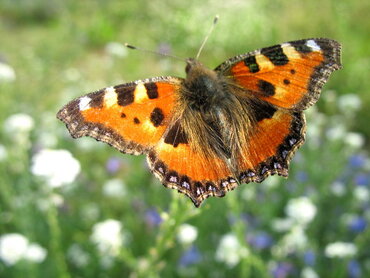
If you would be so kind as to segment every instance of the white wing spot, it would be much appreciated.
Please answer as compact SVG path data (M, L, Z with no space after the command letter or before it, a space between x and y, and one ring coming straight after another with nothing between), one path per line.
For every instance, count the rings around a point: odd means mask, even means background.
M317 51L321 50L320 46L313 40L308 40L306 43L306 45L312 49L313 51Z
M90 104L91 99L92 98L85 96L81 98L80 97L79 104L79 110L82 111L86 110L90 108L90 107L89 103Z
M110 107L116 104L117 102L117 95L115 89L113 87L109 87L105 89L104 102L107 107Z

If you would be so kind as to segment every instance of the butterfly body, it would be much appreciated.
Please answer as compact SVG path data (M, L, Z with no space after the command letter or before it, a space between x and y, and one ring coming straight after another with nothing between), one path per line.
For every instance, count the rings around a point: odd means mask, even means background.
M304 143L305 125L303 110L317 101L321 88L332 71L340 68L340 45L335 41L327 39L310 39L290 42L265 48L231 58L213 70L207 68L195 59L188 59L185 70L187 78L167 77L157 77L109 87L73 100L59 111L58 118L65 122L73 138L87 135L111 145L124 153L137 154L146 154L149 167L165 186L176 189L190 197L196 206L200 205L204 199L210 196L221 197L241 183L260 182L270 175L275 174L287 176L289 162L294 152Z

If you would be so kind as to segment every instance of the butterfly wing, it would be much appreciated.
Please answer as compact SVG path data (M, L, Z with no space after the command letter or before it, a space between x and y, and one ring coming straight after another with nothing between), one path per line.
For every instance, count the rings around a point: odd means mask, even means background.
M320 38L294 41L261 49L231 58L216 68L215 71L226 77L231 92L238 92L238 96L250 99L248 109L254 120L249 128L253 131L250 136L247 143L240 152L238 162L240 173L239 180L246 183L251 181L262 182L268 175L277 174L287 177L289 162L295 151L303 144L305 135L305 120L302 111L316 102L319 97L321 88L333 71L341 68L340 57L341 45L333 40Z
M167 187L176 189L180 192L186 194L193 202L197 207L201 204L203 200L210 196L216 196L220 197L225 195L225 192L231 190L237 186L236 180L232 176L227 164L219 158L211 155L206 156L195 150L193 145L188 140L186 133L180 123L180 120L171 125L161 140L148 155L148 163L153 172L162 182Z
M175 100L175 92L181 87L182 79L173 77L158 77L139 81L128 83L106 88L83 96L72 101L65 106L58 112L57 117L66 124L69 131L73 138L77 138L83 136L89 136L109 144L122 152L132 154L139 154L146 153L157 144L171 121L172 111Z
M341 68L340 56L341 48L340 44L334 40L322 38L293 41L261 49L229 59L214 70L220 72L237 86L243 88L247 94L251 94L278 107L297 110L303 110L315 103L318 99L323 85L333 71Z

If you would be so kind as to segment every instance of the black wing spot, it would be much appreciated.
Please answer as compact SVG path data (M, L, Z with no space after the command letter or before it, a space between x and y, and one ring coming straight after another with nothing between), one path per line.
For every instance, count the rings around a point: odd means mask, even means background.
M299 52L303 54L306 54L312 52L312 49L304 43L306 43L306 40L300 40L298 41L290 42L290 43L294 48L297 52Z
M158 108L153 108L155 109L151 112L150 119L150 120L155 127L157 127L161 124L164 119L164 115L162 109Z
M248 104L251 108L251 113L254 120L258 122L263 120L266 119L271 119L277 110L277 109L267 102L254 100L250 100Z
M244 59L244 63L249 69L251 73L255 73L259 71L260 70L258 64L257 64L255 56L249 56Z
M114 87L114 88L117 94L117 101L118 105L122 106L126 106L134 102L134 96L135 86L130 86L118 85Z
M261 49L261 54L262 54L268 58L273 64L277 66L286 65L289 61L288 57L284 54L282 47L279 45L275 46L274 46Z
M290 80L286 79L283 80L284 84L289 85L290 84Z
M104 95L105 89L101 90L100 90L94 93L90 96L91 100L89 103L89 106L92 108L102 108L103 106L104 99Z
M154 82L148 82L150 83L145 83L144 85L146 89L147 95L149 99L153 99L158 98L158 87L156 83Z
M140 120L136 117L135 116L134 120L133 120L135 124L140 124Z
M268 82L264 80L259 80L258 87L261 89L262 93L266 96L273 96L275 93L275 86L269 82Z
M176 122L169 130L166 135L164 139L164 141L166 144L170 144L174 146L172 147L177 147L178 145L183 143L184 144L188 143L188 140L186 135L182 127L179 122Z

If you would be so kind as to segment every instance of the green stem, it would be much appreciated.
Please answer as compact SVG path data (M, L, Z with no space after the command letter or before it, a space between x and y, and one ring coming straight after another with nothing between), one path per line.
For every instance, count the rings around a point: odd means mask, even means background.
M173 245L175 241L176 234L178 226L186 221L190 218L195 215L194 209L189 207L191 205L182 198L177 192L173 192L173 199L171 202L168 214L168 218L161 224L154 246L150 248L148 254L145 259L147 268L136 268L135 271L137 277L160 277L159 273L163 266L165 265L160 261L163 256Z
M56 207L52 204L48 210L47 218L50 229L50 236L51 240L50 244L51 250L54 255L55 262L57 271L57 276L61 278L70 278L70 275L69 275L67 266L60 243L61 243L61 233L58 221L58 215Z

